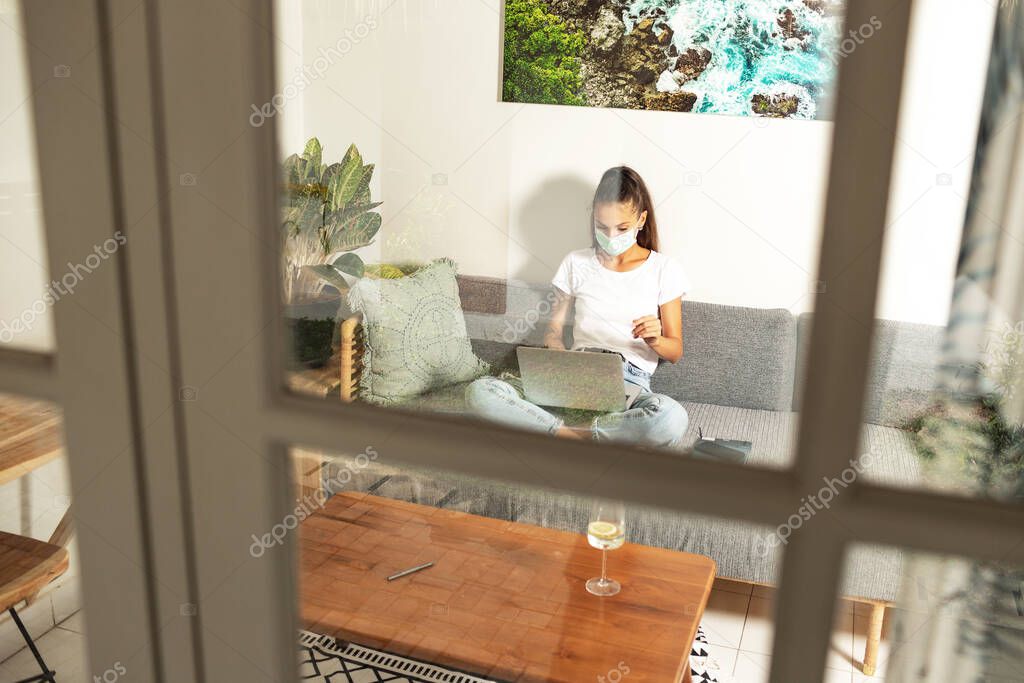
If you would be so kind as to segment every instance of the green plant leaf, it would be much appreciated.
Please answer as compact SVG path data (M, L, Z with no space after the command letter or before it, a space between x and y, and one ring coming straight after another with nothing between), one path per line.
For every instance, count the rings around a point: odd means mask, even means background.
M361 194L366 192L374 169L373 165L363 166L354 160L342 164L342 168L331 178L328 188L329 205L332 210L344 207L354 201Z
M362 158L355 144L351 144L341 162L341 166L362 166L363 162Z
M336 251L351 251L371 244L381 225L381 216L377 213L364 213L346 225L343 229L339 231L332 242L332 248Z
M322 226L324 222L322 201L316 196L293 197L292 205L284 210L284 223L292 226L290 233L299 234L311 231Z
M375 164L370 164L363 166L362 171L363 175L360 179L360 183L353 194L351 201L363 203L369 202L370 198L370 192L369 187L375 168Z
M345 229L346 225L361 215L368 212L381 205L381 202L374 202L370 203L358 203L349 205L334 211L329 211L326 216L326 221L334 233Z
M353 253L344 253L332 262L332 266L338 270L358 278L364 277L365 269L365 264L359 256Z
M300 172L300 168L303 160L298 154L292 154L286 158L283 164L283 169L282 176L286 185L296 185L301 184L302 180Z
M371 194L368 185L365 190L361 193L357 195L353 198L353 203L358 204L363 204L371 202ZM380 205L379 201L377 204Z
M286 178L289 188L300 187L318 183L320 176L320 172L316 163L304 157L296 157L289 169Z
M306 144L303 154L303 157L312 162L313 167L316 171L316 178L319 180L321 173L320 173L322 162L322 145L316 137L312 137Z
M320 183L326 187L329 187L331 178L341 170L342 164L338 163L334 163L325 167L320 178Z
M303 266L303 270L309 272L319 278L338 289L341 293L347 291L350 287L347 280L344 277L334 266L326 264L320 264L316 265L309 265Z

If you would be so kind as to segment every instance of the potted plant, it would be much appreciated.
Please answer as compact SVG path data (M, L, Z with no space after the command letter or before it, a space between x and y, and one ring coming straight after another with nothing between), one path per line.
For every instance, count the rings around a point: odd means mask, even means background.
M282 221L284 294L287 317L292 330L295 360L302 365L321 366L331 355L336 322L343 296L353 280L364 276L365 264L354 251L371 244L381 225L381 215L374 211L381 203L372 201L369 185L374 171L374 164L365 164L355 145L351 145L340 163L323 164L320 140L314 137L308 141L301 155L293 154L284 161L282 174L285 184Z

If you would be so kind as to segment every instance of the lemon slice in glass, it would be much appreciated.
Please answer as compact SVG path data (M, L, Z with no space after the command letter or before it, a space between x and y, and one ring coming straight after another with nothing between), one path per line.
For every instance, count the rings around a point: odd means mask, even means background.
M614 524L602 521L596 521L590 523L588 527L588 533L598 539L605 540L614 540L620 535L619 528Z

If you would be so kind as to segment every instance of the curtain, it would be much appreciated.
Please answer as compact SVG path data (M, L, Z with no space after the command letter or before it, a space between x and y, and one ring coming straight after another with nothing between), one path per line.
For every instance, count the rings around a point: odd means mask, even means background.
M1024 140L1021 115L1024 90L1024 21L1018 0L1002 0L998 10L951 311L934 407L913 439L925 460L930 484L978 497L1024 503L1024 389L1021 354L1024 341ZM1024 681L1024 571L1003 563L915 554L906 559L903 584L895 608L886 681Z

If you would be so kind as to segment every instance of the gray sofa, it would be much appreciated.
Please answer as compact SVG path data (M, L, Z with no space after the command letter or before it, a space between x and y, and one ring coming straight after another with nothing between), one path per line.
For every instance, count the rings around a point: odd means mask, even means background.
M749 465L780 469L791 463L805 353L812 318L807 314L797 317L783 309L768 310L683 301L684 357L677 365L663 363L653 376L653 389L678 399L691 416L683 445L693 445L699 427L706 436L746 440L753 444ZM862 476L871 481L900 486L911 485L920 473L907 432L900 427L927 404L943 334L941 328L880 320L860 452L872 453L871 465ZM345 487L405 500L572 531L585 529L589 501L554 492L493 484L460 476L397 469L374 463ZM635 507L628 516L628 537L630 541L708 555L717 561L719 576L760 584L777 583L781 553L764 553L764 542L773 529L725 520L673 514ZM550 308L549 289L488 278L460 277L460 292L467 325L476 353L497 369L514 367L516 344L541 344ZM888 602L894 600L900 579L901 554L896 550L857 546L848 557L843 593L849 597ZM410 401L405 407L446 412L464 411L463 385L456 385ZM335 465L325 466L324 481L333 480Z

